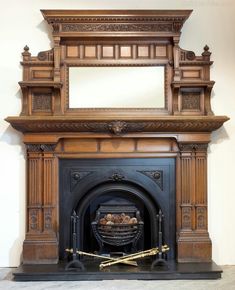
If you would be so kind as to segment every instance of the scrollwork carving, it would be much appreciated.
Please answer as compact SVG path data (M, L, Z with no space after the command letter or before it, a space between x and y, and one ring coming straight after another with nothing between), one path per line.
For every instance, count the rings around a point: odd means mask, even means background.
M43 51L39 52L37 56L38 60L43 61L52 61L53 59L53 49L47 51Z
M196 56L194 52L193 51L189 51L181 49L181 55L180 59L183 61L194 61L196 58Z
M91 23L65 23L67 24L62 24L62 32L74 32L78 31L85 32L93 32L106 31L110 32L129 31L135 32L133 31L153 31L158 32L162 31L166 32L170 32L176 29L180 29L181 25L180 26L176 26L173 28L171 23L149 23L141 24L135 23L131 24L109 23L95 23L97 24Z
M206 143L179 143L179 147L180 151L206 151L208 146L208 144Z

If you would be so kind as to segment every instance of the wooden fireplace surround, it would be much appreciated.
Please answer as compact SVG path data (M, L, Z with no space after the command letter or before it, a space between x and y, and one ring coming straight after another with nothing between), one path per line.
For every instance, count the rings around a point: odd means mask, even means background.
M212 63L208 46L205 46L201 56L196 56L194 52L181 49L179 43L182 26L192 11L188 10L89 10L42 10L42 14L52 29L54 47L47 51L39 52L37 56L31 56L28 46L24 48L22 65L23 69L23 81L19 82L22 90L22 111L20 116L5 119L16 129L22 132L27 151L27 229L23 249L23 262L31 264L36 263L58 263L59 206L58 171L58 158L120 158L145 157L149 158L172 157L176 158L176 223L177 261L182 262L196 262L211 261L211 242L207 229L207 148L212 130L218 129L228 118L224 116L214 116L210 104L210 97L214 82L210 80L210 67ZM163 64L166 68L165 81L165 109L72 109L68 108L68 66L154 66Z

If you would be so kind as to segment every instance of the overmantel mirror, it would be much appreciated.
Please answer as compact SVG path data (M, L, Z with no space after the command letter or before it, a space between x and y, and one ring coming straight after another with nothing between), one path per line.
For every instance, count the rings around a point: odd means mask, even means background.
M39 52L37 56L32 56L27 45L22 53L23 81L19 82L22 90L22 111L20 116L5 119L16 129L22 132L27 151L27 168L26 235L23 247L23 264L56 264L52 267L37 269L32 266L22 268L15 275L17 280L74 279L135 279L214 278L220 277L222 273L211 264L212 248L207 225L207 148L212 132L220 127L229 119L225 116L215 116L211 110L210 99L214 81L210 80L211 53L208 46L204 47L202 54L197 57L193 51L181 49L179 44L182 27L192 10L41 10L43 16L52 29L54 45L51 50ZM61 262L65 262L66 248L69 252L77 249L90 253L112 250L116 253L120 245L115 242L123 237L116 233L110 246L103 247L107 237L101 241L97 231L101 221L111 210L115 217L121 205L120 219L124 210L131 220L139 223L138 239L134 239L132 245L123 243L122 252L148 250L160 244L160 227L164 224L163 239L170 247L168 256L175 268L167 272L152 271L149 263L146 268L137 267L133 270L113 271L101 271L97 265L87 270L61 276ZM77 239L73 248L70 227L71 220L78 221ZM178 263L188 263L187 267L180 267ZM163 213L164 221L157 224ZM47 269L54 269L52 273L47 273ZM200 263L191 269L193 263Z
M173 46L172 39L164 37L160 38L156 37L146 40L134 33L129 36L120 36L114 37L115 31L111 36L106 36L101 38L94 34L92 37L80 38L74 40L70 38L62 40L63 46L63 53L64 59L62 68L65 78L64 92L66 101L65 109L65 113L70 114L89 114L89 112L100 114L108 114L118 116L122 114L133 116L140 113L147 116L149 113L155 115L170 114L172 94L171 85L173 78L173 64L172 60L173 54ZM66 26L66 30L70 29L70 26Z
M81 67L69 67L69 96L68 94L69 104L68 109L84 109L93 108L118 109L166 109L165 92L165 66L143 66L139 67L135 66L118 66Z

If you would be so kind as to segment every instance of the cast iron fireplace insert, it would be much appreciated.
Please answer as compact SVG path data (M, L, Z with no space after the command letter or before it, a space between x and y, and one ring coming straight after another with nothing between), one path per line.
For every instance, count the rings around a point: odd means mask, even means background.
M107 209L110 203L110 214L114 206L121 207L125 205L130 205L136 207L139 212L144 225L142 234L136 245L136 251L140 251L156 247L158 243L157 232L158 234L157 214L161 208L164 216L163 235L163 240L170 248L168 255L168 260L175 259L175 162L174 158L112 158L110 159L61 159L59 164L60 172L60 235L59 242L60 260L66 260L67 256L65 249L72 247L71 235L70 218L74 210L77 214L79 218L78 225L78 235L77 248L83 251L92 253L101 251L99 245L92 229L92 224L95 220L98 208L105 205ZM106 244L101 254L109 254L113 252L131 252L131 246L115 246Z

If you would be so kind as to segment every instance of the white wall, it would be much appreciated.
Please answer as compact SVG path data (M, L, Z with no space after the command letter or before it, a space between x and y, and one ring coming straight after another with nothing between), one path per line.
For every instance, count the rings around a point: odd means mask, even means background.
M0 220L0 266L17 266L20 262L25 229L25 152L22 143L21 134L12 129L3 119L10 115L18 115L21 108L21 95L18 83L22 78L22 70L19 63L23 48L27 43L33 56L40 51L49 49L51 45L51 39L48 35L48 28L39 10L48 8L61 9L195 9L184 27L181 40L181 48L193 50L200 55L205 44L209 45L212 52L212 58L214 62L211 72L211 76L216 82L213 92L212 105L216 115L228 115L231 119L224 127L213 133L212 140L209 150L208 172L209 180L208 184L209 206L209 230L213 244L213 260L219 264L235 264L235 187L233 182L235 178L235 128L234 124L235 114L235 1L231 0L147 0L143 1L133 0L92 0L88 1L76 0L62 0L58 1L46 0L10 0L1 2L0 33L0 78L1 82L0 89Z

